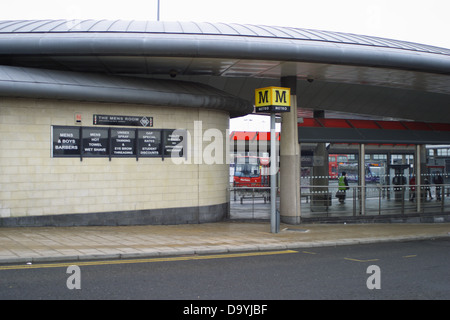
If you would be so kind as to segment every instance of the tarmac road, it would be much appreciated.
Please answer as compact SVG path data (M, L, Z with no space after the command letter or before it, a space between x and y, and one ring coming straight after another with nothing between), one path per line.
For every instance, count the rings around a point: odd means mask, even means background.
M210 255L190 255L129 260L113 260L23 265L0 265L0 299L158 299L181 300L171 312L177 314L184 305L189 306L197 300L210 300L223 299L236 301L252 299L256 305L261 300L336 299L450 299L450 238L430 240L396 242L303 248L288 250L230 253ZM66 271L69 264L79 265L79 273ZM75 275L79 276L80 289L69 289L67 285L77 285ZM368 266L376 265L380 270L368 272ZM158 303L153 303L151 308L158 308ZM269 310L271 305L267 302Z

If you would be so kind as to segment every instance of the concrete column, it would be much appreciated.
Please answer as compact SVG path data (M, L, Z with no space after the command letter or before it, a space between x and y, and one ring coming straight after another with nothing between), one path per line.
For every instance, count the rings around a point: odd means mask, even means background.
M300 153L298 139L297 110L297 104L296 87L297 79L294 77L285 77L281 79L281 86L291 88L291 108L290 112L285 112L281 114L282 120L280 146L280 221L291 224L298 224L301 222L300 201Z
M311 179L312 185L311 183L310 189L313 193L311 197L311 211L326 211L329 204L330 196L328 191L329 179L328 153L325 143L318 143L314 150L313 173L313 178Z
M326 143L317 143L317 144L314 150L313 173L312 185L310 189L313 193L311 197L311 203L310 207L311 211L326 211L327 207L331 205L331 198L328 187L329 183L329 178L328 151L326 148ZM314 110L314 118L325 118L325 110Z

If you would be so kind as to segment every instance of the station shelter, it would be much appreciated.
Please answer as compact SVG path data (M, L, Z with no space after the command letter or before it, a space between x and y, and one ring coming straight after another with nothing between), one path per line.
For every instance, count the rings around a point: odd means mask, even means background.
M430 203L422 199L420 191L427 174L425 145L450 144L448 125L450 121L450 49L378 37L300 28L203 22L112 20L0 20L0 226L68 226L91 225L178 224L224 221L230 208L230 164L227 158L229 120L253 113L255 89L275 86L290 89L290 111L282 114L279 147L279 208L281 222L298 225L310 216L333 216L337 210L367 217L378 202L375 212L380 216L386 211L384 199L404 199L402 193L411 194L410 175L416 176L416 199L411 210L418 214L429 208ZM346 163L350 178L352 160L359 165L350 186L346 203L336 207L334 173L339 174L342 168L329 169L333 154L348 156ZM383 161L386 184L366 178L364 159L371 154ZM404 122L342 120L319 114L328 111L361 115L374 119L409 119ZM259 175L267 162L264 154L255 167L251 161L240 163L241 181L255 179L242 174ZM410 201L393 201L405 213ZM378 197L371 199L368 186L377 186ZM300 116L301 110L314 110L312 119ZM381 166L370 166L370 172L380 175ZM446 199L442 198L438 212L445 212ZM402 183L391 189L394 175L404 175L394 181ZM433 171L442 164L435 161Z
M301 151L300 166L301 221L326 221L332 219L357 219L361 220L400 219L430 219L426 214L447 212L450 207L449 195L450 173L450 158L447 151L450 147L450 128L449 124L385 120L371 120L356 118L300 118L298 122L299 147ZM270 138L270 132L231 132L230 137L232 147L230 151L237 159L243 156L264 159L271 150L267 142ZM263 181L252 180L253 184L242 182L240 176L246 176L233 169L242 167L236 159L230 171L232 190L242 196L252 200L259 199L269 185ZM337 194L340 188L338 181L345 171L348 184L345 201L340 202ZM261 170L257 174L263 176L265 171ZM277 141L280 142L280 133L277 133ZM256 178L256 171L251 174ZM255 215L260 218L265 215ZM247 192L242 191L247 187Z

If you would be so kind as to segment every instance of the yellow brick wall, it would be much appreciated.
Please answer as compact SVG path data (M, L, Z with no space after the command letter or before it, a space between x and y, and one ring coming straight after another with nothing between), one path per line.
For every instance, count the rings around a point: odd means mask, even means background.
M219 130L226 137L229 117L227 113L220 111L133 105L95 103L6 98L1 98L0 106L0 217L12 217L101 212L142 210L162 208L173 208L222 204L226 202L226 190L228 183L228 164L198 164L194 157L182 164L174 164L171 159L151 158L112 158L82 158L51 158L51 125L75 126L75 113L82 114L82 126L92 126L93 114L153 116L153 128L187 129L194 138L195 121L201 121L202 133L211 128ZM191 145L190 152L195 155L195 145ZM206 141L202 143L203 150L210 143Z

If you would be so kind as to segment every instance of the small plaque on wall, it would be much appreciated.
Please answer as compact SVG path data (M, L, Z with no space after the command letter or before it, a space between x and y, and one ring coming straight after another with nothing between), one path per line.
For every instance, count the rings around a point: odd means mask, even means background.
M149 127L153 127L153 117L141 116L131 116L105 115L101 115L93 114L93 124L96 125L120 126L128 126Z

